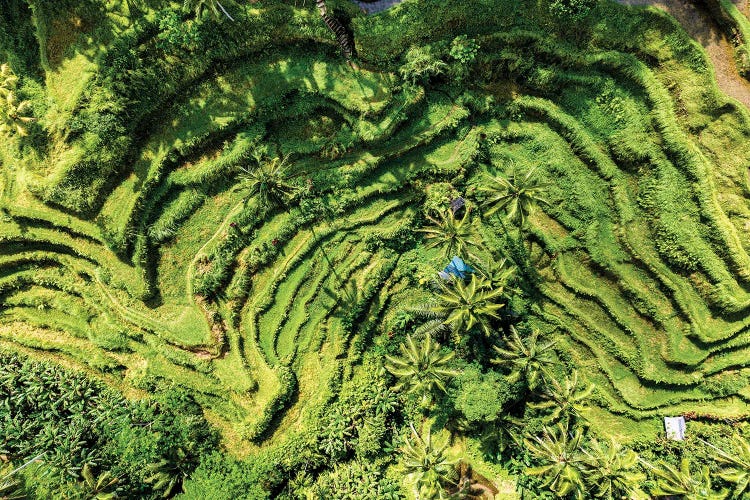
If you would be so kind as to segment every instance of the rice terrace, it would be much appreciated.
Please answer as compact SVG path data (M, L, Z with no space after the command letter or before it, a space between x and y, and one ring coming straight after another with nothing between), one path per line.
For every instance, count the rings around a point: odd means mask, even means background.
M0 0L0 499L523 499L750 499L750 7L741 0Z

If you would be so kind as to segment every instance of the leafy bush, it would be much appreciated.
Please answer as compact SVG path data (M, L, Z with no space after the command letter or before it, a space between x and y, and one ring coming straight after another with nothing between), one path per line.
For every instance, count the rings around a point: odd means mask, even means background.
M502 374L493 371L483 372L479 366L472 364L465 368L455 381L457 388L450 392L455 409L470 422L477 423L483 423L495 421L502 414L509 404L519 399L518 388L508 382Z

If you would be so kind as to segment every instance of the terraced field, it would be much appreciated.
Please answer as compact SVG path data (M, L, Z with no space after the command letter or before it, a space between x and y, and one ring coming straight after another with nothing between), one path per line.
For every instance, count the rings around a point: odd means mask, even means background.
M346 63L314 11L268 0L247 6L232 30L206 36L198 50L160 45L153 17L131 25L116 1L100 12L107 33L75 33L61 60L44 62L43 96L47 103L36 123L49 143L38 147L15 137L2 145L2 218L0 222L0 345L77 366L135 394L160 378L188 388L226 435L258 443L275 439L330 399L374 337L384 335L399 310L413 301L418 281L444 265L438 256L424 252L414 231L421 223L425 186L446 181L469 197L484 174L536 165L550 187L551 205L530 218L531 258L541 277L540 298L530 321L559 339L560 354L597 385L595 402L603 411L634 422L687 411L724 418L747 418L750 408L750 178L749 112L719 93L701 49L665 14L606 4L587 46L575 38L551 40L531 20L535 8L514 3L478 20L494 2L482 0L454 9L413 0L373 17L355 17L352 26L361 62L357 70ZM428 6L478 40L481 50L466 90L439 83L424 87L403 85L394 62L402 47L441 36L440 27L426 24L424 36L398 27ZM266 214L237 187L237 171L259 150L273 157L288 156L295 178L309 192L299 204ZM82 56L87 37L109 44ZM484 233L501 231L496 220L485 220ZM341 1L337 7L354 16L358 8ZM225 36L222 52L210 44Z

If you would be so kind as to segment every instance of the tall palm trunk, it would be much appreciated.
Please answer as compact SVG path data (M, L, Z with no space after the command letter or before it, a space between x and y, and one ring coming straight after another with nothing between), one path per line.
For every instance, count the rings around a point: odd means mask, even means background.
M329 15L327 11L326 0L316 0L317 7L323 20L328 27L334 34L347 60L351 60L354 54L353 42L349 34L341 23L336 17Z

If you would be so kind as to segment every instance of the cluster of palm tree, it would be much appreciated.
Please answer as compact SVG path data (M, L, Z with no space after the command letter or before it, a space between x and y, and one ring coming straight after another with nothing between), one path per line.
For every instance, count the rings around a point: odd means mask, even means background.
M13 72L8 63L0 65L0 133L4 133L8 135L15 135L24 136L28 135L28 125L34 121L31 102L27 100L20 100L17 91L18 78Z
M608 499L623 498L648 498L640 487L645 477L638 469L638 457L636 453L622 447L614 441L604 442L593 439L587 442L585 436L585 429L581 426L570 427L562 422L553 427L545 427L541 435L527 437L524 441L525 447L542 464L525 470L528 475L542 477L547 488L560 498L604 498Z
M491 254L488 264L478 266L479 279L473 274L469 285L459 278L448 284L440 283L440 291L436 303L420 308L432 321L426 323L425 331L434 333L436 328L450 327L455 340L463 333L477 324L487 336L491 333L491 320L499 318L498 310L503 306L501 299L504 295L505 288L515 272L515 268L508 265L506 259L497 259ZM543 195L548 185L538 179L535 167L522 174L512 165L509 174L489 177L480 189L486 194L482 204L485 216L489 217L501 211L505 212L507 219L522 229L533 210L540 204L549 204ZM427 215L428 225L418 231L424 233L428 249L439 248L443 256L449 258L454 255L471 257L481 263L481 259L473 252L481 250L486 253L478 233L476 222L471 216L471 207L467 207L459 217L450 209L436 216Z
M540 465L526 470L526 474L543 477L544 485L561 498L626 498L637 499L660 498L679 498L685 500L720 500L728 498L747 498L750 491L750 442L740 434L733 435L731 451L727 451L700 439L719 466L716 476L735 486L731 491L724 489L717 491L714 486L711 470L705 463L696 466L685 456L677 465L664 461L653 464L639 457L637 453L620 445L614 440L602 441L595 438L587 439L585 426L568 424L561 421L553 428L546 427L540 436L527 436L524 441L526 449L536 458ZM651 486L645 489L646 472L652 479Z

